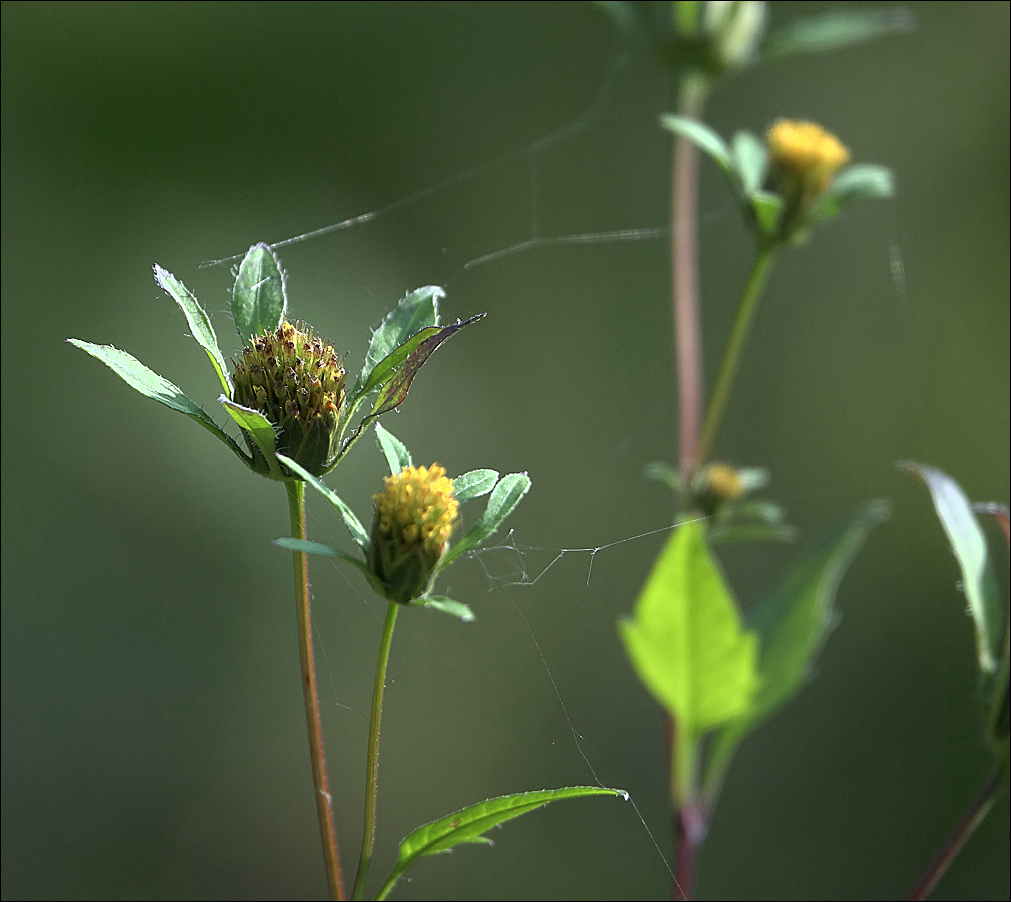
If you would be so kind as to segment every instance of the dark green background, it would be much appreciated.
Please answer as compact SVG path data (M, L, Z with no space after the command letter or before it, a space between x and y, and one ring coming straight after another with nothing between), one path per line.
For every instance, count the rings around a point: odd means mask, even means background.
M612 24L589 4L3 4L3 804L3 897L322 897L325 893L299 686L290 560L269 541L288 532L283 490L250 474L197 426L134 393L100 364L62 342L70 335L127 349L214 411L218 385L179 312L151 280L155 261L181 277L212 311L226 353L235 353L226 268L198 269L198 263L380 208L511 153L517 155L366 225L282 250L293 308L359 362L370 330L408 288L446 284L446 318L489 314L438 352L389 426L424 463L530 471L535 487L509 523L532 579L564 548L598 547L662 528L672 513L670 494L640 475L647 461L675 458L667 248L662 240L536 249L465 271L467 260L531 238L530 185L535 184L541 236L665 225L670 143L656 116L670 108L670 84L643 53L634 54L586 128L534 154L534 141L582 118L597 98L619 50ZM895 506L840 586L841 621L802 696L745 744L735 762L697 868L700 897L903 897L989 771L974 696L973 638L952 559L923 487L891 468L911 457L948 470L974 499L1009 500L1008 4L913 4L916 32L844 52L769 65L726 84L708 109L714 128L763 130L778 115L817 119L840 136L859 160L893 167L897 199L857 206L781 262L770 283L717 450L725 459L772 468L772 490L810 543L864 500L887 496ZM419 611L404 613L394 642L384 723L376 879L391 867L397 843L412 827L491 794L594 781L569 727L603 783L627 788L662 851L669 843L660 711L634 678L615 634L665 536L656 533L597 553L567 553L531 587L506 585L520 576L515 552L459 562L439 587L476 609L474 625ZM420 864L396 898L664 898L670 878L632 805L595 798L558 805L495 832L495 849L468 847ZM325 729L346 871L357 861L369 696L383 609L357 575L320 560L312 570ZM751 249L723 180L707 161L701 198L706 368L711 385ZM1009 898L1006 795L938 888L937 898ZM384 467L370 440L328 480L366 518ZM797 551L740 548L724 560L743 599L773 582ZM310 535L348 544L334 513L312 497ZM827 4L772 4L773 21L826 8Z

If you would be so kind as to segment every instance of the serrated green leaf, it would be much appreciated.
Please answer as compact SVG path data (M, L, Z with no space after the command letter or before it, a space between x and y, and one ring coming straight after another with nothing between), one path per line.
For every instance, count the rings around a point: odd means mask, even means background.
M442 595L424 595L415 601L413 605L428 607L458 618L464 622L472 622L476 619L471 609L465 604Z
M392 474L400 473L405 467L412 466L412 457L405 445L377 421L375 425L376 437Z
M499 472L489 469L476 469L467 472L453 479L454 495L457 501L461 504L474 498L482 496L493 490L499 477Z
M762 189L766 176L768 161L768 154L765 144L750 132L740 131L733 136L732 143L733 156L736 161L735 168L740 178L744 194L748 196Z
M757 683L756 669L757 637L744 629L734 598L705 542L704 526L696 521L689 521L676 528L659 556L636 603L634 617L618 624L626 651L641 680L662 706L676 718L679 731L694 738L748 711Z
M233 388L226 364L219 348L214 330L209 318L195 297L180 280L157 264L153 267L157 284L176 302L185 315L193 337L209 356L224 391L230 398L233 393Z
M406 398L411 384L422 367L438 347L459 330L484 317L486 314L479 314L465 321L459 321L437 330L423 339L407 356L380 390L369 418L378 417L397 408Z
M995 671L1001 655L1004 613L999 599L997 585L990 561L985 537L973 511L971 504L956 482L940 470L913 462L902 462L897 467L920 477L928 488L938 517L961 569L963 590L976 628L977 649L979 668L988 675Z
M218 399L232 418L251 438L267 463L270 477L277 480L284 479L275 452L275 431L273 426L260 411L244 407L223 396Z
M478 522L448 551L436 572L440 572L461 554L475 547L495 532L504 520L515 508L531 487L531 481L526 473L513 473L502 478L493 489L484 513Z
M203 409L189 398L175 385L149 369L128 353L110 346L99 345L76 339L66 340L104 363L129 385L140 393L192 418L222 442L249 466L250 461L233 439L223 431Z
M831 13L815 18L796 20L785 27L770 34L762 47L761 58L770 60L803 53L825 52L869 41L885 35L911 31L915 26L915 18L907 11L900 8L879 11L859 10Z
M283 319L286 309L285 279L278 260L269 246L263 242L251 247L240 265L233 288L232 311L239 334L246 340L267 330L276 330Z
M715 160L732 181L736 191L740 184L740 177L736 170L735 160L728 146L718 134L703 123L696 120L670 114L663 114L660 118L661 125L669 131L687 138L692 141L702 150Z
M439 321L438 302L445 297L445 292L439 286L425 286L407 294L385 318L372 337L362 370L351 393L358 394L368 382L374 368L393 351L422 329L437 326Z
M444 852L462 843L491 843L483 834L494 827L552 802L565 799L599 795L611 795L627 799L627 793L621 790L601 787L579 786L537 791L497 797L468 807L419 828L411 833L401 842L399 855L395 867L376 899L383 900L406 869L419 858Z
M276 454L277 459L287 468L298 475L306 482L318 491L340 514L353 539L363 550L367 548L370 542L368 534L350 507L334 492L330 489L318 478L309 473L296 462L282 454Z

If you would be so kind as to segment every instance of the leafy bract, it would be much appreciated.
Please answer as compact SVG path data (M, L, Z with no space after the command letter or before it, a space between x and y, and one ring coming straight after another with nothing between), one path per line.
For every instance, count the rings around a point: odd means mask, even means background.
M267 330L275 330L283 320L287 305L284 276L277 259L268 244L260 243L250 248L239 267L232 293L232 311L237 328L244 341Z
M796 694L809 676L812 665L836 619L833 604L839 582L872 528L887 516L888 506L881 501L868 503L842 523L790 571L778 586L746 608L745 623L759 638L758 685L747 710L722 730L713 745L706 781L708 792L713 793L720 782L731 755L742 739Z
M223 442L248 465L249 460L235 441L221 429L205 411L172 383L148 368L127 352L105 345L99 345L76 339L68 339L69 343L83 350L104 363L133 388L142 394L159 402L169 408L189 416Z
M385 318L379 328L374 332L367 352L362 370L351 393L359 393L368 382L373 371L380 362L410 338L425 328L437 326L439 321L438 302L445 297L445 292L439 286L425 286L407 294Z
M384 588L378 579L363 561L336 548L322 543L291 537L274 539L274 544L295 552L335 557L356 567L365 577L375 592L380 595L384 595Z
M962 586L975 627L978 663L984 673L991 674L996 670L1002 649L1004 613L999 600L996 581L989 558L986 540L969 501L957 483L940 470L913 462L902 462L897 467L921 478L930 492L934 507L962 573Z
M660 118L661 125L669 131L689 139L715 160L724 172L732 179L738 178L735 160L730 149L719 134L701 122L696 120L671 114L663 114Z
M368 547L370 541L368 534L357 517L349 506L334 492L325 485L321 480L309 473L293 460L281 454L276 454L278 460L312 486L337 509L356 544L364 550Z
M483 515L446 554L437 572L441 571L461 554L475 547L496 531L504 520L515 508L531 487L531 481L526 473L513 473L503 477L494 487Z
M470 607L463 603L441 595L424 595L417 600L417 605L431 608L458 618L464 622L474 622L475 616Z
M493 827L557 800L598 795L618 796L627 800L627 793L621 790L594 786L578 786L551 790L534 791L498 797L470 806L419 828L407 836L401 843L398 859L391 874L377 896L379 900L385 899L396 882L413 862L422 857L447 851L462 843L492 843L483 834Z
M412 458L410 452L399 439L377 422L375 426L376 437L386 459L391 473L395 475L405 468L412 465Z
M474 469L454 478L454 495L457 501L461 504L472 499L486 494L493 490L500 474L496 471L491 469Z
M275 454L275 428L260 411L244 407L224 396L220 396L219 400L232 418L251 438L267 465L270 477L279 480L284 478Z
M233 393L233 388L224 359L219 348L214 330L209 318L193 294L175 276L156 264L154 270L156 282L177 304L185 315L194 339L202 346L210 358L225 394L231 397Z
M658 558L637 601L633 618L621 621L619 628L629 657L639 677L662 706L676 718L679 732L692 739L741 715L749 709L756 686L757 636L744 629L732 594L706 544L703 525L695 520L677 526Z

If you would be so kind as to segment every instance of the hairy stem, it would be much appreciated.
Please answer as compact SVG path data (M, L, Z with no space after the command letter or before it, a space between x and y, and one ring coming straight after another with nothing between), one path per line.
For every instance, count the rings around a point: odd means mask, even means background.
M396 602L390 602L385 620L377 663L372 702L367 759L366 800L363 843L352 899L358 900L363 899L367 874L374 848L378 784L380 730L386 673L393 633L399 606Z
M910 896L910 900L922 900L927 898L934 888L971 834L982 821L993 804L1001 787L1001 775L998 769L990 777L934 858Z
M311 622L307 556L304 552L293 552L301 674L315 793L330 899L346 900L335 828L332 799L329 789L321 726L319 701L315 672ZM295 538L306 539L304 494L305 484L301 481L290 480L285 483L289 504L292 534Z
M714 390L710 400L697 450L697 464L704 462L710 453L724 413L745 340L750 329L766 279L771 269L776 250L775 246L766 246L759 251L745 286L732 332L726 348Z

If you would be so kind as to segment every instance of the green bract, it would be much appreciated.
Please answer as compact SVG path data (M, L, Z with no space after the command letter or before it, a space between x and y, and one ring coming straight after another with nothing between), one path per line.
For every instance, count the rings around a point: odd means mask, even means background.
M219 401L242 432L248 452L180 389L122 350L75 339L67 340L106 364L137 391L197 421L257 473L279 480L323 475L337 464L373 421L402 404L416 375L437 347L460 329L484 315L440 327L437 302L446 295L440 287L426 286L407 294L385 318L372 337L361 373L349 392L346 385L343 358L307 326L288 324L285 276L269 245L259 244L250 249L237 270L232 295L232 314L239 334L250 340L233 375L229 373L209 317L192 293L176 277L158 265L154 267L155 281L181 307L193 337L208 355L222 390ZM349 424L363 403L375 394L373 405L345 439ZM299 471L280 465L277 453L300 464Z

